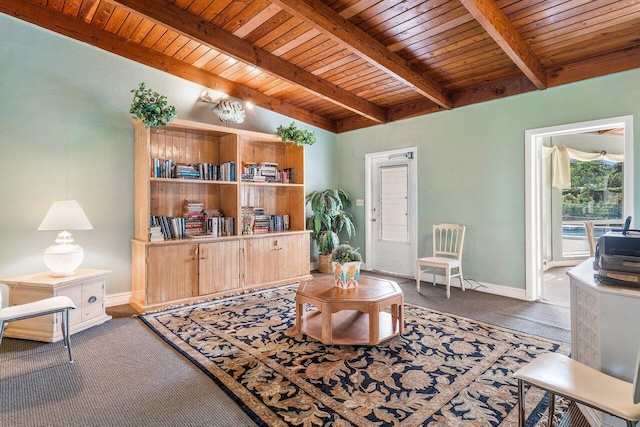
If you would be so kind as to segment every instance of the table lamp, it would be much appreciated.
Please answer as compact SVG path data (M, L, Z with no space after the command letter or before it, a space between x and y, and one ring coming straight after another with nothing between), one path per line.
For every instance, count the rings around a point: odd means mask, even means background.
M39 227L37 231L47 231L51 230L60 231L55 242L58 244L49 247L45 250L44 257L44 263L51 271L53 277L73 276L83 259L84 255L83 249L79 246L73 244L74 241L71 235L67 230L90 230L94 229L77 201L73 200L54 201L54 202Z

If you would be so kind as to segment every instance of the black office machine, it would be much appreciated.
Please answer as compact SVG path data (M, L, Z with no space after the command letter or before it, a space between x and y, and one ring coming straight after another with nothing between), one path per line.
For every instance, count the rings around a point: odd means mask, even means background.
M629 230L631 217L628 217L622 230L611 231L601 236L597 240L594 263L594 270L598 271L597 277L603 284L621 286L636 287L640 288L640 230Z

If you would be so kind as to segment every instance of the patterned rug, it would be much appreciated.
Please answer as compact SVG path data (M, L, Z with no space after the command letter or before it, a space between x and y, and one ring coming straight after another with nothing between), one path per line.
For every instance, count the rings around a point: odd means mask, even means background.
M569 353L569 345L413 305L405 305L406 333L376 346L326 346L311 338L291 332L295 321L295 294L297 284L144 315L140 317L148 326L208 375L251 416L259 426L283 426L517 426L517 386L509 374L542 352ZM547 401L544 393L533 387L526 392L527 426L546 426ZM559 413L564 405L557 404Z

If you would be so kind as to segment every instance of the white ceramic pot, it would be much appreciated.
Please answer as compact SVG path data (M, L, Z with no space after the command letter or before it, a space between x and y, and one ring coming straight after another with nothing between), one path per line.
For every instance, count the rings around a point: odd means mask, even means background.
M354 288L358 286L358 278L359 280L361 262L349 262L344 264L340 264L332 262L334 277L336 287L345 289Z

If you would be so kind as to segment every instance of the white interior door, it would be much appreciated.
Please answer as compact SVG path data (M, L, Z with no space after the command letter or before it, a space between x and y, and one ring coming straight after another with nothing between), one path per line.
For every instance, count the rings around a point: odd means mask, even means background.
M416 254L416 204L415 149L403 149L405 150L367 155L369 176L367 181L369 185L367 212L367 267L372 270L410 277L414 274Z

